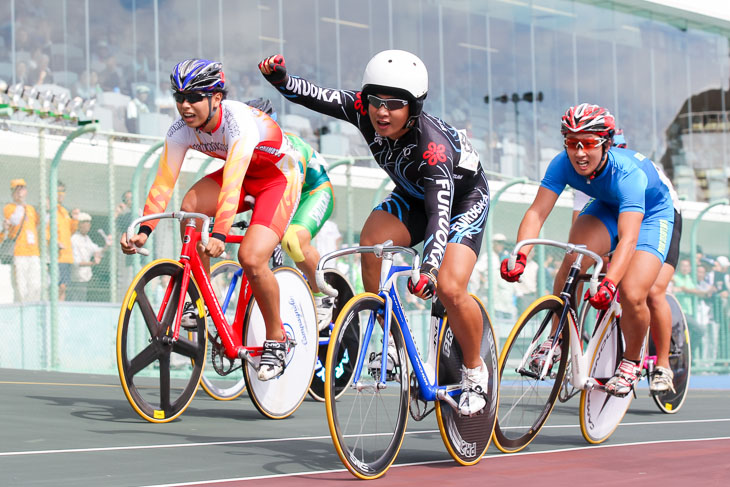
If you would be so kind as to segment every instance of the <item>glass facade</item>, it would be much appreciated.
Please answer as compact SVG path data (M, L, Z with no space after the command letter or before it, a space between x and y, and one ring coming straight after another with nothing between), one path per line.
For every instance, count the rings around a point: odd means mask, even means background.
M152 111L175 115L168 88L169 71L176 62L192 56L223 60L232 99L270 97L286 121L297 122L297 131L315 143L324 132L348 132L324 117L284 101L259 75L256 64L268 54L284 53L289 71L327 87L358 89L365 64L374 53L391 47L411 51L422 57L430 72L430 88L425 110L470 133L486 169L512 176L539 178L550 159L562 148L558 120L567 107L583 101L602 105L614 112L630 146L662 163L680 193L693 200L712 200L727 195L728 157L729 25L690 23L656 5L637 1L630 7L609 1L513 0L0 0L0 78L10 83L61 85L73 94L88 97L110 91L131 96L140 83L150 88L152 95L146 102ZM346 147L349 153L366 152L355 135Z

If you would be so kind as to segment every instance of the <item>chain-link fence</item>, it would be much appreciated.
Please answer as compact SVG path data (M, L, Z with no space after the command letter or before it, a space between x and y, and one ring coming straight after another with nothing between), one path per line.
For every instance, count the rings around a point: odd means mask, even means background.
M178 221L162 221L149 240L150 257L122 255L118 247L119 237L139 212L156 173L162 140L101 131L94 127L60 127L38 123L6 121L0 133L0 192L4 215L3 239L16 238L13 253L0 266L0 367L116 373L116 332L120 304L130 282L144 264L156 258L178 258L180 246ZM534 298L552 291L553 276L562 258L561 250L538 247L530 258L530 272L518 286L499 279L498 263L513 246L519 223L538 186L526 179L504 180L497 174L490 174L491 208L482 251L469 287L487 306L501 346L518 317ZM341 245L357 244L359 228L375 204L385 197L392 184L368 157L328 157L336 201L333 218L341 232ZM690 314L696 370L730 372L730 322L726 294L720 294L701 300L707 306L696 305ZM727 255L728 246L716 238L730 233L729 218L720 210L708 212L700 229L692 220L708 205L688 204L684 243L692 232L708 253ZM205 174L222 164L192 151L188 154L169 208L178 209L184 191ZM567 238L572 206L570 194L564 194L543 228L544 237L562 241ZM416 340L425 345L430 312L423 303L404 291L402 296ZM352 259L337 264L360 291L359 263ZM235 260L236 249L228 250Z

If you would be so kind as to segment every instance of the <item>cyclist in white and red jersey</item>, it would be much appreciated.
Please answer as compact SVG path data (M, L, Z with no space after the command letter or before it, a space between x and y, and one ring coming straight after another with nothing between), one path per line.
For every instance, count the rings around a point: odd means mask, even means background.
M467 286L480 249L489 205L489 188L477 154L463 132L421 110L428 90L428 75L425 65L416 55L398 49L377 53L366 66L361 89L345 90L322 88L304 79L287 74L283 56L270 56L258 65L262 73L288 100L355 125L365 138L376 161L388 174L395 184L395 189L369 216L361 232L360 245L374 245L390 239L398 246L412 246L424 241L423 263L418 284L408 283L409 291L423 299L429 299L437 289L439 299L445 306L453 332L463 351L462 388L459 404L461 415L478 414L488 404L484 396L490 378L480 354L482 320L478 304L468 295ZM362 272L364 289L377 293L380 268L379 259L372 254L362 254Z
M284 332L279 312L279 286L267 262L284 234L291 217L299 202L302 184L302 169L299 156L277 123L264 113L242 103L226 99L225 78L221 63L192 58L176 65L170 77L173 95L180 118L174 122L167 133L157 175L148 195L143 215L163 212L169 202L187 151L192 148L205 154L226 161L221 169L206 176L192 186L183 199L182 211L203 213L215 217L211 238L205 249L201 243L198 249L207 269L210 257L219 257L224 251L226 237L237 213L250 209L243 199L247 195L253 195L256 201L249 227L239 249L238 257L266 323L266 337L258 375L260 380L270 380L283 372L286 353L290 345ZM121 239L122 251L130 255L144 244L158 222L143 223L138 234L128 241L125 233Z

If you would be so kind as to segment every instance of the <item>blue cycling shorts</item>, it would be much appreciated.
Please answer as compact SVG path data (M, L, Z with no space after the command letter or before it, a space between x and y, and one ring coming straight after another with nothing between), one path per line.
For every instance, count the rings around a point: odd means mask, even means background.
M640 229L636 249L652 253L658 257L663 264L665 260L669 249L673 231L674 217L674 207L655 209L645 214ZM580 214L592 215L600 220L608 230L611 240L611 251L615 250L618 239L618 230L617 226L618 212L616 208L609 206L598 200L592 199L584 208Z

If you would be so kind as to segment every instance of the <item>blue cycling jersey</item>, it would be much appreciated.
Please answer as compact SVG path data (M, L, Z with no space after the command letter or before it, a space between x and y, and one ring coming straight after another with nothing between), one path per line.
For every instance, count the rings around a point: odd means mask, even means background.
M574 169L565 150L557 155L550 163L543 179L540 185L559 195L564 189L568 185L583 192L610 207L616 209L617 213L632 211L648 214L663 213L673 214L673 204L669 189L660 176L651 160L636 151L614 147L609 150L607 164L601 173L592 180L578 174Z

